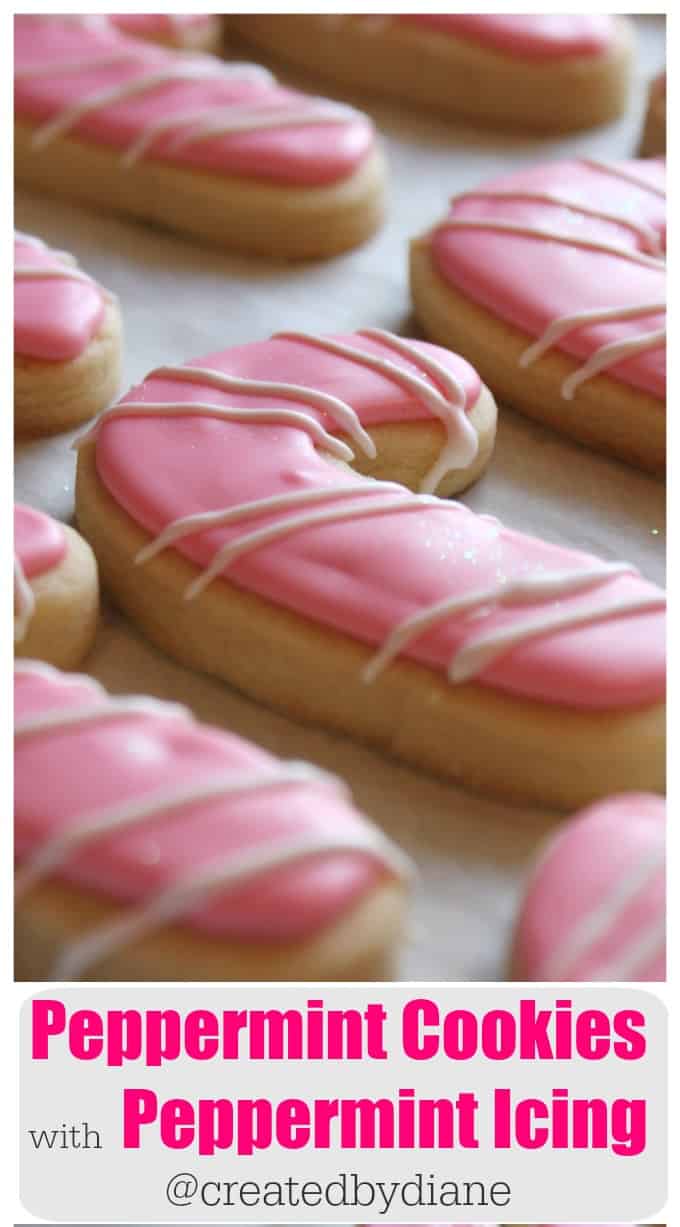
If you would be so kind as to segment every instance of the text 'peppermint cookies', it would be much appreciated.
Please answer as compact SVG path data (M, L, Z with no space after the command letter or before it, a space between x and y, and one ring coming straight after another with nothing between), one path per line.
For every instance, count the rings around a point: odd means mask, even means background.
M17 975L21 979L248 980L376 978L385 972L388 953L399 934L408 864L396 848L354 808L339 780L302 762L283 762L234 735L197 723L184 708L143 697L110 697L94 680L26 661L15 669L15 806Z
M473 362L498 398L579 441L661 474L665 465L666 405L665 401L666 221L665 164L660 161L603 162L586 158L575 162L555 162L514 173L454 198L449 215L411 246L411 282L414 307L429 337L452 346Z
M167 50L117 32L112 27L75 19L22 16L15 20L15 172L19 183L170 227L233 249L286 258L324 257L362 243L376 228L382 218L384 167L371 120L352 108L285 89L262 67Z
M472 367L451 353L372 330L339 339L292 333L154 372L80 439L77 484L78 524L95 549L105 582L124 609L166 652L302 719L339 729L475 789L567 808L623 788L661 789L664 775L665 596L626 563L611 563L526 536L430 493L414 494L399 481L428 492L470 474L492 415L490 397ZM380 481L351 471L352 452L366 474L379 470Z

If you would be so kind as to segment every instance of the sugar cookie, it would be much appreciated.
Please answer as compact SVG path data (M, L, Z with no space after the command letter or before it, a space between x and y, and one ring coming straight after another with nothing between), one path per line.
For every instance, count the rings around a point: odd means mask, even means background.
M111 697L94 680L26 661L15 670L15 842L18 854L16 940L20 979L202 980L371 979L385 972L389 951L398 937L409 868L404 856L353 807L346 788L334 777L302 762L283 762L237 736L196 722L186 709L149 698Z
M78 267L70 253L52 250L36 237L15 232L14 243L14 389L15 429L20 433L50 433L79 424L104 408L118 392L120 381L121 347L121 319L116 300Z
M666 73L662 72L652 83L650 87L646 117L641 141L640 152L640 157L653 157L666 154Z
M290 259L328 256L354 246L371 235L382 219L384 164L370 119L351 107L285 89L265 69L253 64L227 63L210 56L181 54L117 33L111 26L24 15L15 21L15 170L20 183L169 227L229 248Z
M260 48L302 68L312 70L347 87L354 87L501 127L561 132L609 122L622 113L627 100L634 42L632 25L626 18L597 15L406 14L390 15L341 15L248 13L230 17L230 24Z
M89 546L75 530L26 505L14 504L14 624L15 654L20 657L33 657L67 669L79 665L91 647L96 631L98 616L98 579L96 561Z
M472 367L452 354L373 330L338 339L290 332L181 366L160 368L80 438L76 496L79 525L95 548L105 581L120 604L157 644L187 664L216 675L298 718L341 730L479 790L571 808L618 788L662 788L664 768L664 594L625 564L608 563L504 529L496 520L427 493L413 494L397 481L425 490L439 489L446 472L474 464L481 441L472 419L490 417L490 398ZM438 416L439 454L433 461L430 414ZM379 474L379 482L352 472L350 443L364 473ZM422 456L421 431L431 439Z
M411 246L411 283L414 306L428 336L465 354L500 399L577 440L655 472L664 471L666 418L665 405L665 248L666 226L665 165L659 161L601 162L590 158L569 162L555 162L514 173L454 198L449 216Z
M666 975L665 805L660 796L629 794L606 799L576 816L550 841L529 878L514 941L513 968L515 979L570 981L662 981Z

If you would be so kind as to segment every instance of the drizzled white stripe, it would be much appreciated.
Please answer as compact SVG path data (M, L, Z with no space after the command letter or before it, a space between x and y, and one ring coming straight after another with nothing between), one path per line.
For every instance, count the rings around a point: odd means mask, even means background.
M119 920L100 927L64 949L51 970L50 980L80 979L85 972L108 955L173 922L221 891L228 890L271 871L308 858L347 851L373 855L398 877L410 877L410 862L374 828L366 825L360 834L324 836L307 835L243 853L239 856L229 855L224 861L208 865L187 876L139 907L127 911Z
M287 331L274 334L274 339L284 339L307 344L348 359L375 371L403 387L433 415L441 421L446 431L447 441L440 456L421 483L420 490L424 493L432 493L444 475L451 470L465 468L473 462L478 452L479 442L477 434L465 411L465 392L461 384L445 366L410 342L382 329L363 329L357 335L377 341L404 357L414 365L427 373L436 384L429 383L423 378L388 359L327 337L296 331Z
M582 164L603 173L622 180L636 187L653 194L662 199L666 200L666 190L650 182L626 168L622 168L611 163L593 158L581 158Z
M290 494L276 495L222 510L203 512L183 517L171 523L155 538L138 552L134 560L137 565L145 563L170 545L187 536L240 521L269 515L284 510L347 498L354 495L370 495L374 493L398 492L399 488L396 483L364 481L349 486L312 489Z
M519 364L523 367L528 367L569 333L592 324L639 318L662 313L666 310L665 300L655 303L632 306L586 310L562 317L552 322L541 336L521 354Z
M648 979L651 967L664 960L666 948L666 926L665 917L661 916L647 931L640 933L620 955L598 966L589 973L589 980L627 981L641 979Z
M544 976L545 980L563 980L571 977L571 973L581 960L588 957L588 953L617 927L628 908L638 896L649 887L664 865L665 857L663 847L657 847L636 864L627 876L617 881L608 896L600 900L592 910L580 918L563 943L553 954L546 967ZM601 972L588 978L594 979L607 978L604 965Z
M432 628L452 617L519 606L571 596L605 585L624 574L638 574L630 564L601 564L598 568L560 573L531 575L479 591L444 599L411 616L398 625L363 670L363 680L369 684L410 644ZM480 674L487 665L520 644L559 630L570 629L608 619L665 607L664 595L653 593L643 597L633 596L598 609L547 610L525 621L477 635L473 633L453 656L447 671L450 682L462 683Z
M321 525L368 518L385 514L421 511L425 508L437 510L448 510L450 505L446 501L423 496L418 496L404 490L403 494L380 502L327 508L317 511L311 511L284 519L238 538L228 543L219 550L208 568L189 585L185 593L185 599L190 600L196 597L219 575L243 555L270 543L300 531Z
M406 390L444 425L447 438L439 457L420 483L421 493L432 493L447 472L468 466L474 459L479 445L477 434L465 411L465 392L458 380L445 366L410 342L382 329L365 329L358 334L392 349L426 374L432 383L388 359L350 345L312 334L293 332L278 333L271 339L289 340L314 346L374 370ZM338 397L303 386L281 382L250 379L225 374L205 367L182 365L160 367L151 372L147 379L175 379L198 385L204 384L225 392L300 401L328 415L370 459L376 456L376 448L354 409ZM90 430L77 441L78 445L90 440L107 419L131 411L129 402L105 411ZM352 459L352 453L337 439L329 444L331 436L323 432L323 445L345 459ZM186 408L188 414L201 407L188 401ZM213 406L215 413L228 414Z
M161 366L152 371L145 382L153 378L176 380L197 385L204 384L225 392L300 401L328 415L355 443L370 459L376 456L376 448L370 436L364 429L356 412L351 406L337 397L312 388L278 381L258 380L230 375L204 367L192 365Z
M188 401L184 402L123 402L113 406L103 412L91 427L73 441L72 446L77 450L95 438L104 422L124 417L182 416L206 416L231 421L258 424L279 424L292 426L305 431L325 450L346 461L353 459L353 453L342 441L329 434L315 419L301 412L282 409L254 409L233 407L207 402Z
M180 704L164 702L145 696L109 696L102 690L102 699L90 704L75 705L65 708L55 708L32 715L16 722L14 731L15 741L27 740L50 731L76 730L86 725L118 719L130 716L172 716L192 719L189 710ZM81 675L83 681L91 680Z
M19 280L30 279L60 279L84 282L91 285L97 286L91 277L78 268L65 266L17 265L14 269L14 278Z
M502 220L451 217L437 224L431 233L431 237L437 233L453 229L483 230L502 233L510 233L523 237L534 238L602 253L606 254L654 269L662 269L666 266L663 260L636 250L599 240L578 235L568 235L563 232Z
M659 237L653 227L641 220L637 220L629 215L598 209L553 193L527 190L506 191L480 188L466 192L452 198L451 203L456 205L467 200L496 200L510 202L520 202L525 201L560 207L582 215L618 225L631 231L644 242L650 254L661 256L663 251Z
M25 638L31 621L35 611L35 597L31 586L26 576L18 555L14 554L14 643L20 643Z
M573 399L576 390L583 383L620 362L632 357L639 353L646 352L660 347L666 343L666 329L664 328L625 340L610 343L603 346L594 353L583 366L574 372L563 382L561 393L564 399L569 400Z
M189 807L244 794L255 794L272 788L305 784L325 784L344 796L345 792L335 777L327 776L306 763L276 763L270 767L230 771L211 778L201 780L183 788L162 789L78 818L68 827L47 840L36 853L28 857L15 876L15 895L20 899L32 888L60 869L83 848L110 835Z

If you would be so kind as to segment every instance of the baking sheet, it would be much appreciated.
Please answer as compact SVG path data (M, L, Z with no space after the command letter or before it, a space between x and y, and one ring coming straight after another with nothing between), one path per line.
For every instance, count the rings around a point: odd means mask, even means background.
M664 19L658 16L636 18L639 54L634 92L627 115L614 126L557 140L507 136L437 119L356 95L349 99L372 114L383 135L391 170L390 216L382 232L363 248L330 262L290 267L236 257L154 229L20 191L15 225L75 254L84 268L120 297L125 329L124 387L142 378L153 366L193 358L223 347L265 337L282 328L346 333L370 325L419 336L410 314L406 267L407 241L443 214L449 195L531 162L580 155L608 158L629 157L636 148L649 81L664 64ZM495 980L504 978L508 944L526 870L538 846L561 819L553 814L491 803L388 760L352 741L292 722L245 699L227 687L183 669L151 647L120 615L106 606L94 650L83 666L114 692L143 692L188 703L200 718L239 732L283 757L306 758L345 777L359 805L411 854L418 867L409 931L396 972L403 979ZM609 558L631 560L648 579L664 583L665 488L661 482L589 452L501 407L496 453L486 476L462 498L473 508L496 515L513 527ZM69 434L16 446L16 497L67 521L73 514L75 459ZM298 75L281 73L291 84L311 85Z

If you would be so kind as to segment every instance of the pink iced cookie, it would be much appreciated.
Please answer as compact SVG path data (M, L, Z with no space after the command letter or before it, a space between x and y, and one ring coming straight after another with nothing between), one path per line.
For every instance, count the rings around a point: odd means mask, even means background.
M20 960L23 976L139 978L344 978L378 965L395 935L402 902L405 862L389 842L356 811L340 781L306 764L281 761L233 735L197 723L185 709L151 699L110 697L95 681L28 662L15 672L15 833ZM42 939L32 948L29 938L34 926Z
M349 87L357 87L393 97L396 101L422 105L441 112L503 127L562 132L609 122L625 108L630 78L634 38L631 23L625 18L602 15L486 14L296 14L246 13L228 19L237 30L265 50Z
M52 250L34 236L15 232L14 249L14 350L17 355L51 361L68 361L80 355L95 336L103 321L106 301L103 291L91 277L78 268L69 253Z
M363 735L456 778L512 795L591 796L630 770L634 780L656 779L663 763L664 595L627 564L607 563L510 531L493 519L427 493L474 462L480 442L475 424L489 397L471 366L455 355L375 329L341 338L292 333L157 371L102 417L80 443L77 503L80 521L109 563L108 581L119 600L167 650L264 698L352 733L354 716ZM269 692L267 671L256 673L228 646L241 620L254 659L288 627L285 655L291 673L279 661L275 697ZM579 753L579 772L562 775L561 740ZM619 748L636 726L630 760ZM494 736L501 755L491 759L485 741ZM349 463L383 479L358 478ZM416 495L396 483L403 480L426 493ZM640 733L649 720L652 727L639 750Z
M517 979L571 981L662 981L666 976L665 803L658 795L632 794L609 798L578 815L551 841L532 872L521 909L514 942L513 969Z
M98 611L98 584L96 563L90 548L75 531L36 509L20 504L14 504L14 635L16 656L38 658L66 668L78 665L89 650L96 630Z
M590 442L657 471L663 469L665 458L666 272L665 267L666 221L665 164L661 161L606 162L585 159L534 166L480 186L453 199L450 214L412 247L412 286L415 304L429 334L441 342L445 337L469 356L502 398L584 442Z
M14 333L15 427L20 432L47 433L74 425L92 416L111 400L119 385L121 320L117 302L91 276L79 268L70 253L51 249L37 237L15 231L14 242Z
M267 70L254 64L228 63L207 55L185 55L124 35L106 21L22 16L15 21L15 105L18 177L22 181L150 220L159 221L229 246L251 248L275 255L302 256L326 254L357 243L374 229L380 217L383 169L370 120L352 108L281 87Z

